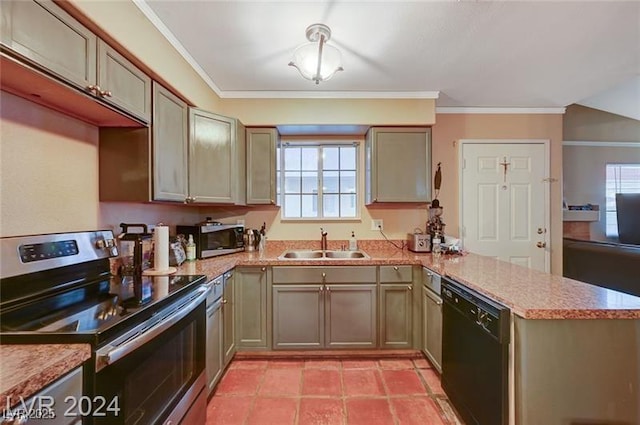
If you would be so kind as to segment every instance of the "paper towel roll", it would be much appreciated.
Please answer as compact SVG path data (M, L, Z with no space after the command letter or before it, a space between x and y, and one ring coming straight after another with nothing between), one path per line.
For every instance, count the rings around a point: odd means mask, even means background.
M159 225L155 227L154 234L154 269L157 271L169 270L169 226Z

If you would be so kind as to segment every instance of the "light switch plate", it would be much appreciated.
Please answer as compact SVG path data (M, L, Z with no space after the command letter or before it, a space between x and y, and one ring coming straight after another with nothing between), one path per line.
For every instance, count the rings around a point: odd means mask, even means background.
M372 219L371 224L371 230L374 231L384 230L383 224L383 220L381 219Z

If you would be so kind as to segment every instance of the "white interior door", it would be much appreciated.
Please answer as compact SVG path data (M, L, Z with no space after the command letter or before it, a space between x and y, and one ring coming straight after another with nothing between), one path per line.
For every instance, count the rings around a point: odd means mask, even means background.
M548 228L549 203L548 198L548 184L544 181L548 174L547 147L544 142L503 143L462 141L461 146L461 235L464 248L470 252L493 257L516 264L544 271L549 271L549 258L547 244L549 239Z

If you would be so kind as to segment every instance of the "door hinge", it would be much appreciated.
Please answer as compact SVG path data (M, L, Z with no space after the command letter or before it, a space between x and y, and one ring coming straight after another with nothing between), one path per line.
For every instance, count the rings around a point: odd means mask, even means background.
M549 177L547 178L542 179L542 182L546 182L551 183L557 182L559 180L556 178Z

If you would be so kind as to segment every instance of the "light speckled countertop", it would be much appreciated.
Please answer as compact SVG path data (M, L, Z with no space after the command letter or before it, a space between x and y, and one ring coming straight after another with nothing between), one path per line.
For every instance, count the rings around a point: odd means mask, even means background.
M183 264L178 270L178 274L205 274L211 279L237 266L330 265L419 265L428 267L439 273L448 275L485 295L506 305L516 314L527 319L640 319L640 298L589 284L522 267L487 257L471 254L460 256L442 256L435 258L430 254L419 254L397 249L385 241L360 241L360 248L371 258L344 260L333 259L309 260L278 260L285 249L317 249L318 242L312 241L269 241L266 252L246 252ZM328 249L340 249L339 242L334 241L334 246L330 245Z
M91 349L89 344L30 344L28 345L0 345L0 399L4 403L8 399L18 402L20 397L26 399L65 374L79 366L91 357Z

